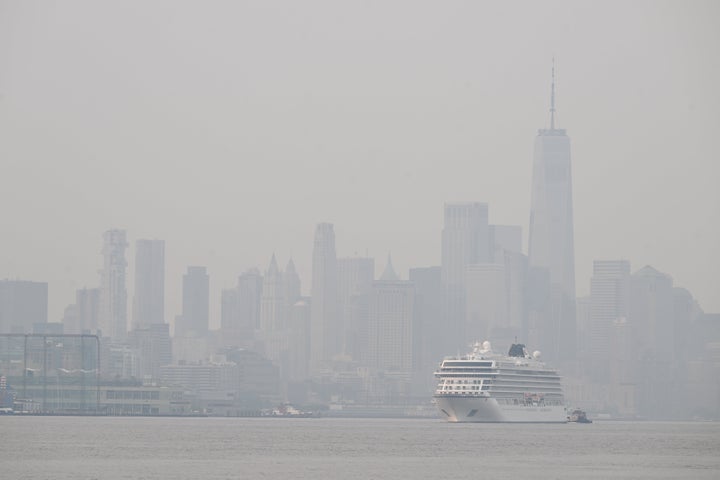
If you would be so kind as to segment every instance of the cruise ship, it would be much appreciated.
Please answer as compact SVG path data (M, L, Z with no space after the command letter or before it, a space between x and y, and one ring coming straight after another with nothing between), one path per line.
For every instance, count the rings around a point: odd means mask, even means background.
M461 356L445 358L435 373L438 383L434 396L434 400L443 417L450 422L515 422L538 423L564 423L568 421L559 374L540 361L540 352L529 353L523 344L513 344L507 355L493 352L489 341L474 344L472 353Z

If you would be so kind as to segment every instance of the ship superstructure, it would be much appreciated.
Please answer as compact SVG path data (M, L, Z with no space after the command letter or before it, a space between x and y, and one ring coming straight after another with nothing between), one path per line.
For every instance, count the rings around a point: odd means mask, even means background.
M560 378L557 372L540 361L540 352L529 353L523 344L513 344L507 356L493 351L488 341L474 344L471 354L445 358L435 373L438 383L434 396L435 402L444 418L451 422L524 422L563 423L567 421L567 416Z

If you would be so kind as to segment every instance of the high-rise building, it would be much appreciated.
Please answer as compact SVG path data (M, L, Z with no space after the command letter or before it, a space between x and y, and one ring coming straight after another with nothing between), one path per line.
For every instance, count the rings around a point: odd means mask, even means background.
M0 333L32 333L35 324L43 324L48 322L48 284L44 282L38 282L15 280L0 280Z
M126 234L124 230L113 229L105 232L103 236L103 247L102 252L104 260L103 267L101 271L101 302L102 308L100 320L100 328L103 336L108 337L114 342L121 342L126 340L127 334L127 305L126 272L127 263L125 257L125 251L127 247Z
M343 353L350 356L354 361L363 361L363 352L367 352L367 303L374 279L374 259L361 257L351 257L337 259L339 307L341 330L341 338L343 342Z
M139 376L145 378L151 378L157 380L160 378L160 367L172 364L172 344L169 329L169 324L161 322L159 323L153 323L145 327L138 327L132 330L129 335L129 343L138 351L138 358L137 367Z
M240 275L238 279L238 287L240 306L241 318L240 322L244 331L248 329L251 334L260 327L260 313L263 284L263 278L258 269L253 268Z
M209 327L209 277L205 267L199 266L189 266L186 273L183 277L182 314L176 318L175 332L175 336L206 337Z
M553 66L553 78L551 94L550 129L540 129L535 140L528 254L530 267L546 269L549 275L550 289L550 306L547 317L541 319L540 328L548 333L544 336L544 344L537 346L543 350L545 358L551 360L572 360L576 355L575 283L572 180L570 140L565 129L555 128L555 83Z
M399 372L410 376L412 372L413 360L412 356L413 350L413 312L415 304L415 288L411 281L402 281L394 271L389 257L388 262L382 277L373 283L370 300L369 325L369 365L380 372Z
M289 337L287 311L285 297L285 285L283 281L283 276L278 267L274 253L264 279L261 300L260 312L261 336L265 355L276 364L280 366L281 376L286 378L289 367L288 361Z
M165 272L164 263L165 244L164 240L155 240L141 239L136 241L135 256L135 276L133 306L133 328L147 329L151 324L165 323L164 310L164 282Z
M75 305L77 317L77 323L74 330L68 330L67 324L65 328L66 333L93 333L97 332L100 315L100 288L81 288L75 292Z
M503 264L475 264L466 266L466 323L465 332L468 346L476 342L503 340L496 337L496 331L501 330L508 325L508 314L507 291L505 279L505 268Z
M335 237L333 225L329 223L321 223L317 225L314 239L311 295L312 299L311 320L311 369L316 372L322 369L323 365L332 360L335 355L341 353L342 345L339 336L339 326L337 278L337 260L335 246Z
M295 264L292 259L289 260L282 278L283 280L283 286L286 312L289 312L291 308L301 297L301 280L296 270Z
M473 203L447 203L444 208L444 226L442 234L442 276L443 284L450 287L464 286L465 276L465 268L468 264L487 263L490 257L488 214L488 207L486 203L471 202Z
M629 311L635 334L633 341L633 365L637 372L638 388L638 410L648 418L669 419L685 413L676 409L677 400L682 397L682 384L688 377L683 365L678 363L678 352L676 348L675 305L673 282L672 278L650 266L645 266L630 276L630 292Z
M444 291L444 306L445 328L450 338L449 343L452 352L465 347L469 341L465 327L465 302L466 298L465 285L466 276L465 269L469 264L486 263L490 260L490 252L488 220L488 206L484 203L456 203L446 204L444 210L444 227L442 233L442 279Z
M297 382L306 380L309 375L309 362L311 322L311 312L310 299L306 297L300 299L291 307L290 314L290 330L289 369L287 376L289 380Z
M264 278L261 300L260 313L260 321L262 333L266 335L285 329L287 323L286 318L283 277L278 267L274 253Z
M221 342L224 346L231 347L253 348L253 344L255 337L255 330L260 328L260 320L261 300L263 288L263 278L257 269L250 269L238 277L238 285L231 289L223 289L221 300L221 327L222 333Z
M413 353L414 375L413 385L417 387L418 393L432 391L437 382L433 374L434 369L444 357L453 353L447 341L448 333L442 321L443 309L443 294L440 265L431 267L413 268L409 270L409 280L415 285L415 306L413 310Z
M593 378L601 382L611 381L609 367L613 353L612 342L614 335L614 327L621 320L627 319L629 314L630 290L630 263L625 260L612 260L608 261L594 261L590 289L590 301L589 324L587 330L587 349L584 362L588 367Z
M243 335L240 322L241 318L239 294L238 287L227 289L222 289L221 294L221 334L220 339L222 347L237 347L241 346L243 339ZM250 329L250 337L252 334L252 329Z
M638 335L636 347L645 358L664 359L670 362L674 361L676 352L675 341L673 279L669 276L650 266L646 266L632 274L630 282L631 299L629 308L632 321L637 329Z

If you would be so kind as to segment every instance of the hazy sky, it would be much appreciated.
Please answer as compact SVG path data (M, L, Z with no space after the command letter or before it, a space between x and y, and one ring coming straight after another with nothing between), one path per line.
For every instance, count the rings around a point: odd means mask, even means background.
M720 142L720 2L286 1L0 1L0 277L49 281L50 321L59 321L76 288L98 285L103 230L126 228L129 240L128 296L131 300L135 239L166 239L166 320L180 312L182 274L187 265L207 265L211 280L211 324L219 324L219 289L234 286L237 274L254 265L264 271L274 251L283 267L292 253L307 293L311 282L311 252L315 223L334 222L339 256L369 253L376 258L379 273L389 250L399 273L406 277L408 267L439 264L443 202L469 200L489 202L491 223L522 225L527 245L533 140L537 130L548 125L551 57L557 57L559 124L572 138L577 294L588 293L593 259L629 259L634 271L649 263L695 294L705 311L720 311Z

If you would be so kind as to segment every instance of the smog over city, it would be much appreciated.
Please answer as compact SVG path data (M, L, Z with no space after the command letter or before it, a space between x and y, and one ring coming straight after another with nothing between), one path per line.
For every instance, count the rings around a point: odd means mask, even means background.
M0 414L0 428L16 446L0 466L17 478L226 478L230 475L306 478L432 478L465 470L445 470L429 459L461 455L490 473L546 471L557 478L582 478L590 467L619 478L713 477L720 472L720 162L720 5L715 2L429 1L38 1L0 0ZM527 460L498 446L536 433L547 439ZM22 445L38 445L50 455L39 460ZM73 440L56 444L63 432Z

